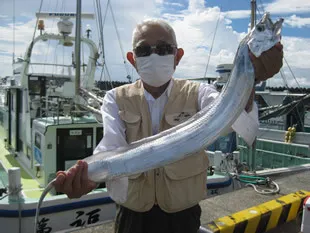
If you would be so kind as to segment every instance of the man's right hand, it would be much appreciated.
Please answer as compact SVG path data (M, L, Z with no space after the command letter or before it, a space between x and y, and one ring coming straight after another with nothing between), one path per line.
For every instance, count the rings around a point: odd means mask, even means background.
M81 196L86 194L88 193L97 187L96 183L88 179L88 164L84 161L78 161L75 166L74 166L67 171L58 171L56 175L56 179L54 183L54 186L57 192L61 192L66 194L70 199L76 198L80 198Z

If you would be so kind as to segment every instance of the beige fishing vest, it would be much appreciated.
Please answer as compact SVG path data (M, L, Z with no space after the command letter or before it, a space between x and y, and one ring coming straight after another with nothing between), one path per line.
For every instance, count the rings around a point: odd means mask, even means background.
M208 162L208 158L203 150L182 160L161 168L142 173L129 177L127 201L121 205L135 211L142 212L150 210L154 204L158 204L162 210L170 213L180 211L198 204L206 195L206 185ZM141 80L134 83L116 88L116 102L119 108L119 114L125 125L126 129L126 138L128 143L147 137L152 135L152 124L147 101L145 99L143 86ZM167 103L164 110L160 125L160 131L168 129L185 121L198 111L198 92L199 84L183 80L175 80Z

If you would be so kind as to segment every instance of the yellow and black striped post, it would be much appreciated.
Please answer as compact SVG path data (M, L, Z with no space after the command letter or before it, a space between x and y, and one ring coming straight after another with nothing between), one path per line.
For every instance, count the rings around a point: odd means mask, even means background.
M297 218L299 212L302 211L303 206L303 202L306 197L310 195L310 192L300 190L298 192L286 195L279 198L239 212L233 214L228 216L223 217L209 223L208 228L214 233L263 233L280 225L284 223L288 222Z

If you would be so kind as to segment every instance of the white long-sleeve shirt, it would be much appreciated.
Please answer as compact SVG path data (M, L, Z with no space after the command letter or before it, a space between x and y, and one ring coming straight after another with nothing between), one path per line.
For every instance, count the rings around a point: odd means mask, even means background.
M103 126L104 130L103 137L95 149L94 154L99 152L111 150L127 145L125 133L125 126L118 113L119 109L116 103L116 93L114 88L106 93L101 109L103 120ZM248 113L244 110L232 126L233 130L243 137L248 144L252 144L256 136L259 124L258 121L258 109L256 104L254 103L252 111ZM166 90L159 98L155 99L151 94L144 90L144 94L147 101L152 122L152 128L153 134L157 134L159 129L160 121L163 113L164 107L168 100L173 84L173 80L171 80ZM119 202L125 202L127 193L128 182L128 178L116 179L118 180L108 181L107 184L108 192L112 199ZM209 105L219 94L213 85L210 85L205 83L201 83L198 92L198 104L199 110Z

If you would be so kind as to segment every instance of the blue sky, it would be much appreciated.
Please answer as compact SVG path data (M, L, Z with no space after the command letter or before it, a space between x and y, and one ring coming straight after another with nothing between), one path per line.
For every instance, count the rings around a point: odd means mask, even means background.
M217 29L209 64L207 75L216 76L216 65L223 63L232 63L239 42L245 35L249 24L250 0L168 0L112 0L112 4L124 52L131 50L131 37L132 31L137 23L146 18L158 17L167 20L175 29L179 46L184 48L185 54L175 73L176 78L195 78L203 76L207 63L217 20L220 16L219 25ZM310 0L258 0L257 3L260 14L265 10L270 11L273 18L283 17L285 21L282 36L282 42L284 46L285 57L294 73L300 86L310 86ZM23 55L32 38L35 22L35 12L38 11L40 0L16 0L16 40L15 52L17 56ZM0 68L0 76L12 75L12 23L13 7L12 0L0 0ZM106 61L113 80L125 81L127 74L110 12L109 12L104 30L106 49ZM75 1L70 0L43 0L43 11L75 11ZM46 57L55 57L49 61L62 60L56 57L55 52L50 48L46 49L46 44L41 43L35 52L36 61ZM57 33L56 20L46 20L46 32ZM289 85L297 86L286 64L283 65L283 73L288 80ZM83 0L83 12L94 12L93 1ZM83 21L82 25L84 30L87 23L93 27L93 40L98 41L95 22L91 21ZM278 75L267 83L271 86L278 86L283 85L283 79ZM108 0L101 0L103 14ZM130 74L137 78L135 71L128 65Z
M224 12L246 10L248 11L250 8L250 0L241 0L233 1L233 5L231 0L209 0L204 1L205 7L219 7L223 13ZM308 19L308 24L301 27L298 27L290 25L286 25L285 29L283 33L288 36L296 36L301 37L310 38L310 21L309 23L310 13L308 9L303 12L299 11L297 15L301 18ZM175 13L188 9L189 1L181 0L183 1L177 1L178 5L170 5L166 4L166 6L163 12ZM235 31L240 32L244 32L244 29L248 26L249 18L244 17L242 18L237 18L232 21L231 25ZM265 0L257 0L257 18L258 20L266 9L267 5L275 1ZM288 17L295 14L289 12L284 12L280 13L278 12L272 15L274 19L281 17ZM166 3L170 2L171 3L176 3L176 1L165 1ZM298 1L296 1L297 5L298 7Z

